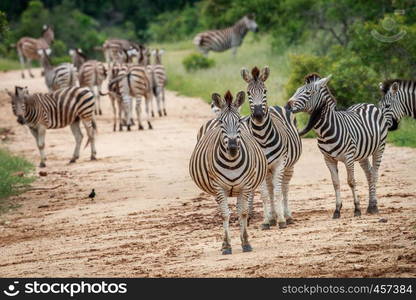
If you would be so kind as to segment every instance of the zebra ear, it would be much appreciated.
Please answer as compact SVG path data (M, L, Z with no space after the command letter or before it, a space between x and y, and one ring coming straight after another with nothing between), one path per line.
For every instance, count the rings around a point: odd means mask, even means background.
M74 56L75 54L75 50L74 49L70 49L69 52L68 52L70 56Z
M260 75L259 77L263 82L267 80L269 76L270 72L270 70L268 66L265 66L262 70Z
M315 83L319 86L326 86L330 79L331 79L332 75L330 75L326 77L321 79Z
M224 104L224 103L221 98L221 96L217 93L213 93L212 96L213 104L217 107L221 109L223 108Z
M159 51L159 55L163 55L164 53L164 49L160 49Z
M245 99L245 92L241 91L236 95L236 100L234 102L234 107L238 108L244 103Z
M396 94L399 88L399 86L397 82L395 82L391 85L390 90L392 94Z
M252 78L248 70L249 69L243 68L241 70L241 75L244 81L246 81L248 84L252 79Z

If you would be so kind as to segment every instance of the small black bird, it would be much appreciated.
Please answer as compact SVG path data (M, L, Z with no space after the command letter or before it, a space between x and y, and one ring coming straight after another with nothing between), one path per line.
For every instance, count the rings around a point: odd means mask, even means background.
M89 195L88 197L91 198L92 201L96 195L95 191L93 188L92 191Z

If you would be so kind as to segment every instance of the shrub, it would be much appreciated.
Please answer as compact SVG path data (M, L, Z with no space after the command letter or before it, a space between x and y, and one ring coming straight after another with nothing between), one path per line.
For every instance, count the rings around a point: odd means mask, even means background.
M207 69L212 67L215 65L215 61L204 56L203 55L194 53L184 58L182 62L185 68L188 72L195 71L201 69Z

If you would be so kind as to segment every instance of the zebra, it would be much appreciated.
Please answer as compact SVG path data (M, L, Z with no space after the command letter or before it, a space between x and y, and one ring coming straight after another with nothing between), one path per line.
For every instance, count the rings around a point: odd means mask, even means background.
M391 80L387 80L380 84L380 88L382 92L382 97L380 101L380 108L384 111L389 123L389 130L392 131L397 130L400 120L405 116L416 118L416 81L408 80L395 79Z
M29 75L33 78L34 76L31 71L31 60L40 60L41 57L38 50L45 50L48 56L52 52L50 47L54 39L54 33L53 28L49 25L44 25L42 33L41 38L36 39L28 37L23 37L17 42L16 46L21 66L21 77L25 78L24 72L25 64L28 70Z
M120 81L118 77L120 71L122 67L122 64L114 63L111 67L109 74L108 95L109 95L111 101L113 112L113 131L116 131L117 125L118 123L119 131L122 131L122 114L126 113L123 109L123 103L120 88ZM123 120L124 125L128 125L126 119ZM103 97L108 94L101 94ZM118 114L118 119L117 117Z
M165 103L165 88L167 81L166 70L161 61L161 57L165 50L154 49L152 53L155 59L153 65L151 65L152 74L154 85L154 93L156 100L158 111L159 117L162 117L161 103L163 110L163 116L167 116L166 108Z
M354 216L361 216L360 202L356 194L356 183L354 177L354 162L358 161L366 175L369 188L369 204L366 213L373 214L378 213L376 193L376 188L378 177L378 170L380 166L386 142L388 124L381 111L377 106L365 103L353 106L344 111L336 111L336 100L332 95L327 84L331 77L322 78L316 72L305 76L305 84L297 89L293 96L289 99L288 104L291 108L293 113L306 112L311 115L308 123L299 135L303 135L313 128L317 135L318 147L323 155L326 165L330 171L336 198L336 207L333 215L334 219L339 218L342 205L342 201L340 197L340 185L338 173L338 162L343 162L347 170L347 180L353 196L355 209ZM369 159L372 155L372 166Z
M96 160L96 155L95 138L96 124L93 117L94 103L94 96L91 90L85 87L71 87L58 90L52 93L40 93L30 94L26 86L25 88L16 86L14 93L7 91L12 100L12 109L14 114L17 118L17 122L22 125L27 125L35 139L40 153L41 161L39 167L46 167L46 157L44 151L46 129L53 129L62 128L70 125L73 134L75 138L76 144L70 163L74 163L79 157L80 148L83 137L80 127L80 121L82 121L87 132L88 140L86 146L91 143L91 160Z
M108 70L110 67L110 63L113 62L120 62L119 60L120 52L121 54L123 49L125 52L130 50L131 54L135 54L139 53L144 46L127 40L119 39L107 39L104 43L102 48L104 53L105 60L108 65Z
M255 20L255 16L253 13L246 15L237 22L232 26L224 29L207 31L197 34L193 40L193 42L201 53L207 56L209 51L222 52L231 48L233 56L235 56L238 48L242 43L245 36L249 30L254 32L258 32L258 26Z
M73 64L67 63L63 63L55 67L51 65L48 55L44 49L39 49L38 53L41 58L41 63L44 70L43 70L45 78L45 82L49 92L55 91L59 89L74 86L77 84L77 78L76 69Z
M302 151L302 143L297 128L295 119L291 111L279 106L270 107L267 103L267 90L264 82L269 78L270 71L267 66L260 71L256 66L251 70L251 74L246 68L241 69L241 75L243 79L247 84L247 92L251 113L246 122L253 136L260 146L266 156L268 164L268 170L266 178L261 187L261 197L263 204L263 220L262 229L270 229L270 226L276 225L276 217L278 222L279 228L285 228L294 222L291 211L288 204L289 183L293 175L294 167L300 156ZM253 198L251 196L250 203L252 211Z
M267 162L262 150L250 134L242 125L238 108L243 104L245 96L243 91L238 93L234 102L231 93L227 91L223 101L218 93L212 94L212 99L221 110L218 120L220 125L206 132L197 143L190 160L189 169L191 177L198 187L204 191L216 197L222 215L224 234L222 249L222 254L232 254L230 239L229 224L230 214L227 197L237 197L237 206L240 223L240 235L243 252L250 252L252 248L248 240L247 228L248 208L248 196L259 186L266 176Z
M149 105L152 100L152 95L151 82L149 78L149 75L145 67L135 64L121 64L119 68L117 77L111 80L109 84L109 89L110 91L115 84L118 84L118 92L122 100L122 109L126 115L126 121L127 129L129 132L132 124L132 118L133 98L137 98L136 105L136 112L138 120L138 129L140 130L144 129L141 118L141 101L143 96L145 99L145 103L148 128L153 129L150 119L149 112Z
M101 86L103 82L107 76L107 71L105 66L102 62L95 60L87 60L87 57L83 54L81 49L76 49L71 51L72 55L72 60L73 64L77 67L78 71L78 75L79 85L82 87L86 86L90 88L95 94L96 105L95 106L95 113L101 115L102 115L101 105L100 104ZM97 92L94 92L96 88Z

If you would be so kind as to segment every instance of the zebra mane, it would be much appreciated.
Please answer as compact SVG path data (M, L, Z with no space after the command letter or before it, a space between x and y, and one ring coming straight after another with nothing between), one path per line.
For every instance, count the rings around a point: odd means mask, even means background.
M80 50L82 49L76 48L75 49L76 53L83 58L83 59L88 60L87 56L81 51Z
M306 84L309 84L316 81L321 79L322 77L317 73L314 72L309 74L304 77L304 80Z
M228 90L225 94L224 99L228 107L231 107L232 103L233 97L230 91Z
M252 72L251 70L253 80L258 80L260 74L260 70L259 70L256 65L252 70Z
M382 92L382 93L386 94L389 90L393 83L396 82L398 83L399 87L401 87L406 84L412 84L416 85L416 81L412 80L398 79L388 79L381 83L380 88Z

